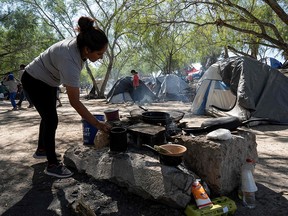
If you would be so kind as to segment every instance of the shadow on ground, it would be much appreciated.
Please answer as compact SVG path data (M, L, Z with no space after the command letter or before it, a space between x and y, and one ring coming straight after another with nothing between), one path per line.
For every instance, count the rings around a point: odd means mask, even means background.
M32 178L32 186L30 190L23 196L21 200L16 203L2 214L2 216L23 215L28 215L32 216L36 215L49 216L55 215L55 212L48 210L51 203L53 199L52 188L53 183L55 179L45 177L43 171L45 169L46 163L39 163L32 166L34 170ZM12 199L19 194L15 194L11 193L10 195ZM24 179L18 179L19 182Z
M261 184L257 184L258 190L256 193L256 208L254 209L249 209L243 206L242 202L238 197L236 191L228 196L233 199L236 203L237 207L237 212L233 215L238 216L256 216L254 215L261 216L277 216L284 216L288 215L288 203L287 199L285 199L281 193L277 193Z
M32 182L28 190L22 194L22 198L4 211L2 216L32 216L36 215L47 216L57 215L66 216L75 214L71 207L75 201L80 199L85 203L92 208L96 215L127 216L125 215L141 216L159 216L164 215L179 216L184 215L184 211L179 209L173 209L159 203L144 199L140 197L130 193L126 189L109 182L100 182L90 177L80 173L75 172L73 178L63 179L59 179L45 175L43 171L47 163L42 162L32 166L33 169L26 169L26 173L19 177L19 172L17 174L18 179L13 179L10 186L17 185L13 190L9 190L8 194L11 198L13 203L13 197L19 196L18 185L30 178L27 172L31 172ZM288 201L283 197L281 193L276 193L263 185L257 183L258 188L258 192L256 193L257 205L256 209L248 209L243 206L235 191L227 196L237 203L237 209L234 215L239 216L265 215L269 216L274 215L283 216L288 214L287 205L288 207ZM16 171L25 172L24 168L18 165ZM7 177L5 183L9 185ZM3 206L3 198L1 202Z

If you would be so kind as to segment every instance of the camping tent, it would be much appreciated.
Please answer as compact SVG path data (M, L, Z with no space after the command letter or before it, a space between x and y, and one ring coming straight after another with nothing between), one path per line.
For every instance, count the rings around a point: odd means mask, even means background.
M139 88L138 86L136 91L133 87L132 80L132 78L130 77L124 77L117 80L117 81L107 95L107 101L110 103L116 103L135 102L133 98L136 98L136 94L139 101L140 102L152 102L156 100L157 98L153 92L148 88L142 80L139 80Z
M158 77L157 80L156 84L157 92L156 94L160 100L161 99L171 101L180 101L187 102L191 100L189 100L190 86L180 77L174 74L170 74L162 77Z
M260 59L260 62L264 63L268 65L273 68L280 69L282 67L282 63L276 59L275 58L267 57L265 58Z
M200 80L200 79L204 73L205 71L202 69L198 70L198 71L193 73L189 73L186 78L187 80L191 81L195 81Z
M274 69L269 66L249 57L239 57L237 58L230 58L218 62L209 67L201 79L200 84L191 108L192 113L197 114L206 114L206 113L223 116L236 116L243 120L247 120L253 118L266 118L279 123L288 123L288 78L286 77L276 69ZM221 87L215 83L221 83Z
M193 101L191 110L193 114L201 115L206 114L206 110L210 108L211 105L226 110L230 109L235 104L236 96L232 94L229 87L223 82L220 73L220 63L215 63L207 69L203 76L199 81L199 86L195 97Z

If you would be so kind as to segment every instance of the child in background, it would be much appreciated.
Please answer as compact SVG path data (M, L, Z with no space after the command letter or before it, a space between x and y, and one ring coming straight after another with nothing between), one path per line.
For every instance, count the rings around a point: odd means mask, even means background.
M139 79L138 72L134 71L136 70L131 70L131 74L133 75L132 81L134 92L133 90L132 96L135 103L139 103L140 99L139 98L139 88L138 90L139 84Z
M138 89L137 88L139 85L139 79L138 72L134 71L136 70L131 70L131 74L133 75L133 85L134 89Z
M15 100L17 94L18 88L18 83L14 78L13 74L9 74L5 79L3 83L8 89L9 91L9 96L11 103L13 107L13 111L17 110L17 106Z

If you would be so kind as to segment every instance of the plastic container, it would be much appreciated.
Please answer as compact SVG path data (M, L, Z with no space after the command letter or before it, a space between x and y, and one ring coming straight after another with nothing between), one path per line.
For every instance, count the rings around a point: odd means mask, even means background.
M256 206L255 192L244 192L242 193L243 195L243 202L244 206L245 206L251 209L255 208Z
M209 197L211 194L211 192L206 182L202 180L200 182L207 194Z
M193 183L192 186L192 190L191 190L197 205L199 209L207 207L213 206L213 204L210 199L202 185L200 184L199 180L196 179Z
M94 140L97 133L98 129L93 126L84 119L82 119L83 138L83 144L86 145L94 145ZM93 116L100 121L104 121L104 115L99 115L97 114Z
M185 214L188 216L212 216L229 215L233 215L235 212L237 208L237 207L234 201L225 196L224 196L213 199L212 200L213 206L205 208L199 209L198 208L196 205L187 205L186 209L185 210Z
M254 169L254 161L250 159L246 159L246 163L242 166L241 173L241 187L243 204L249 208L255 208L256 206L256 204L255 193L258 189L255 183L253 175Z

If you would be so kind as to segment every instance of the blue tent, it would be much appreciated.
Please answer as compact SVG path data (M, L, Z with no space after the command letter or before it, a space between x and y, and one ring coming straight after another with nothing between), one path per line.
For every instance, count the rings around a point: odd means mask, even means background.
M278 69L282 67L282 63L276 59L275 58L268 57L264 58L263 58L259 61L266 64L273 68Z

